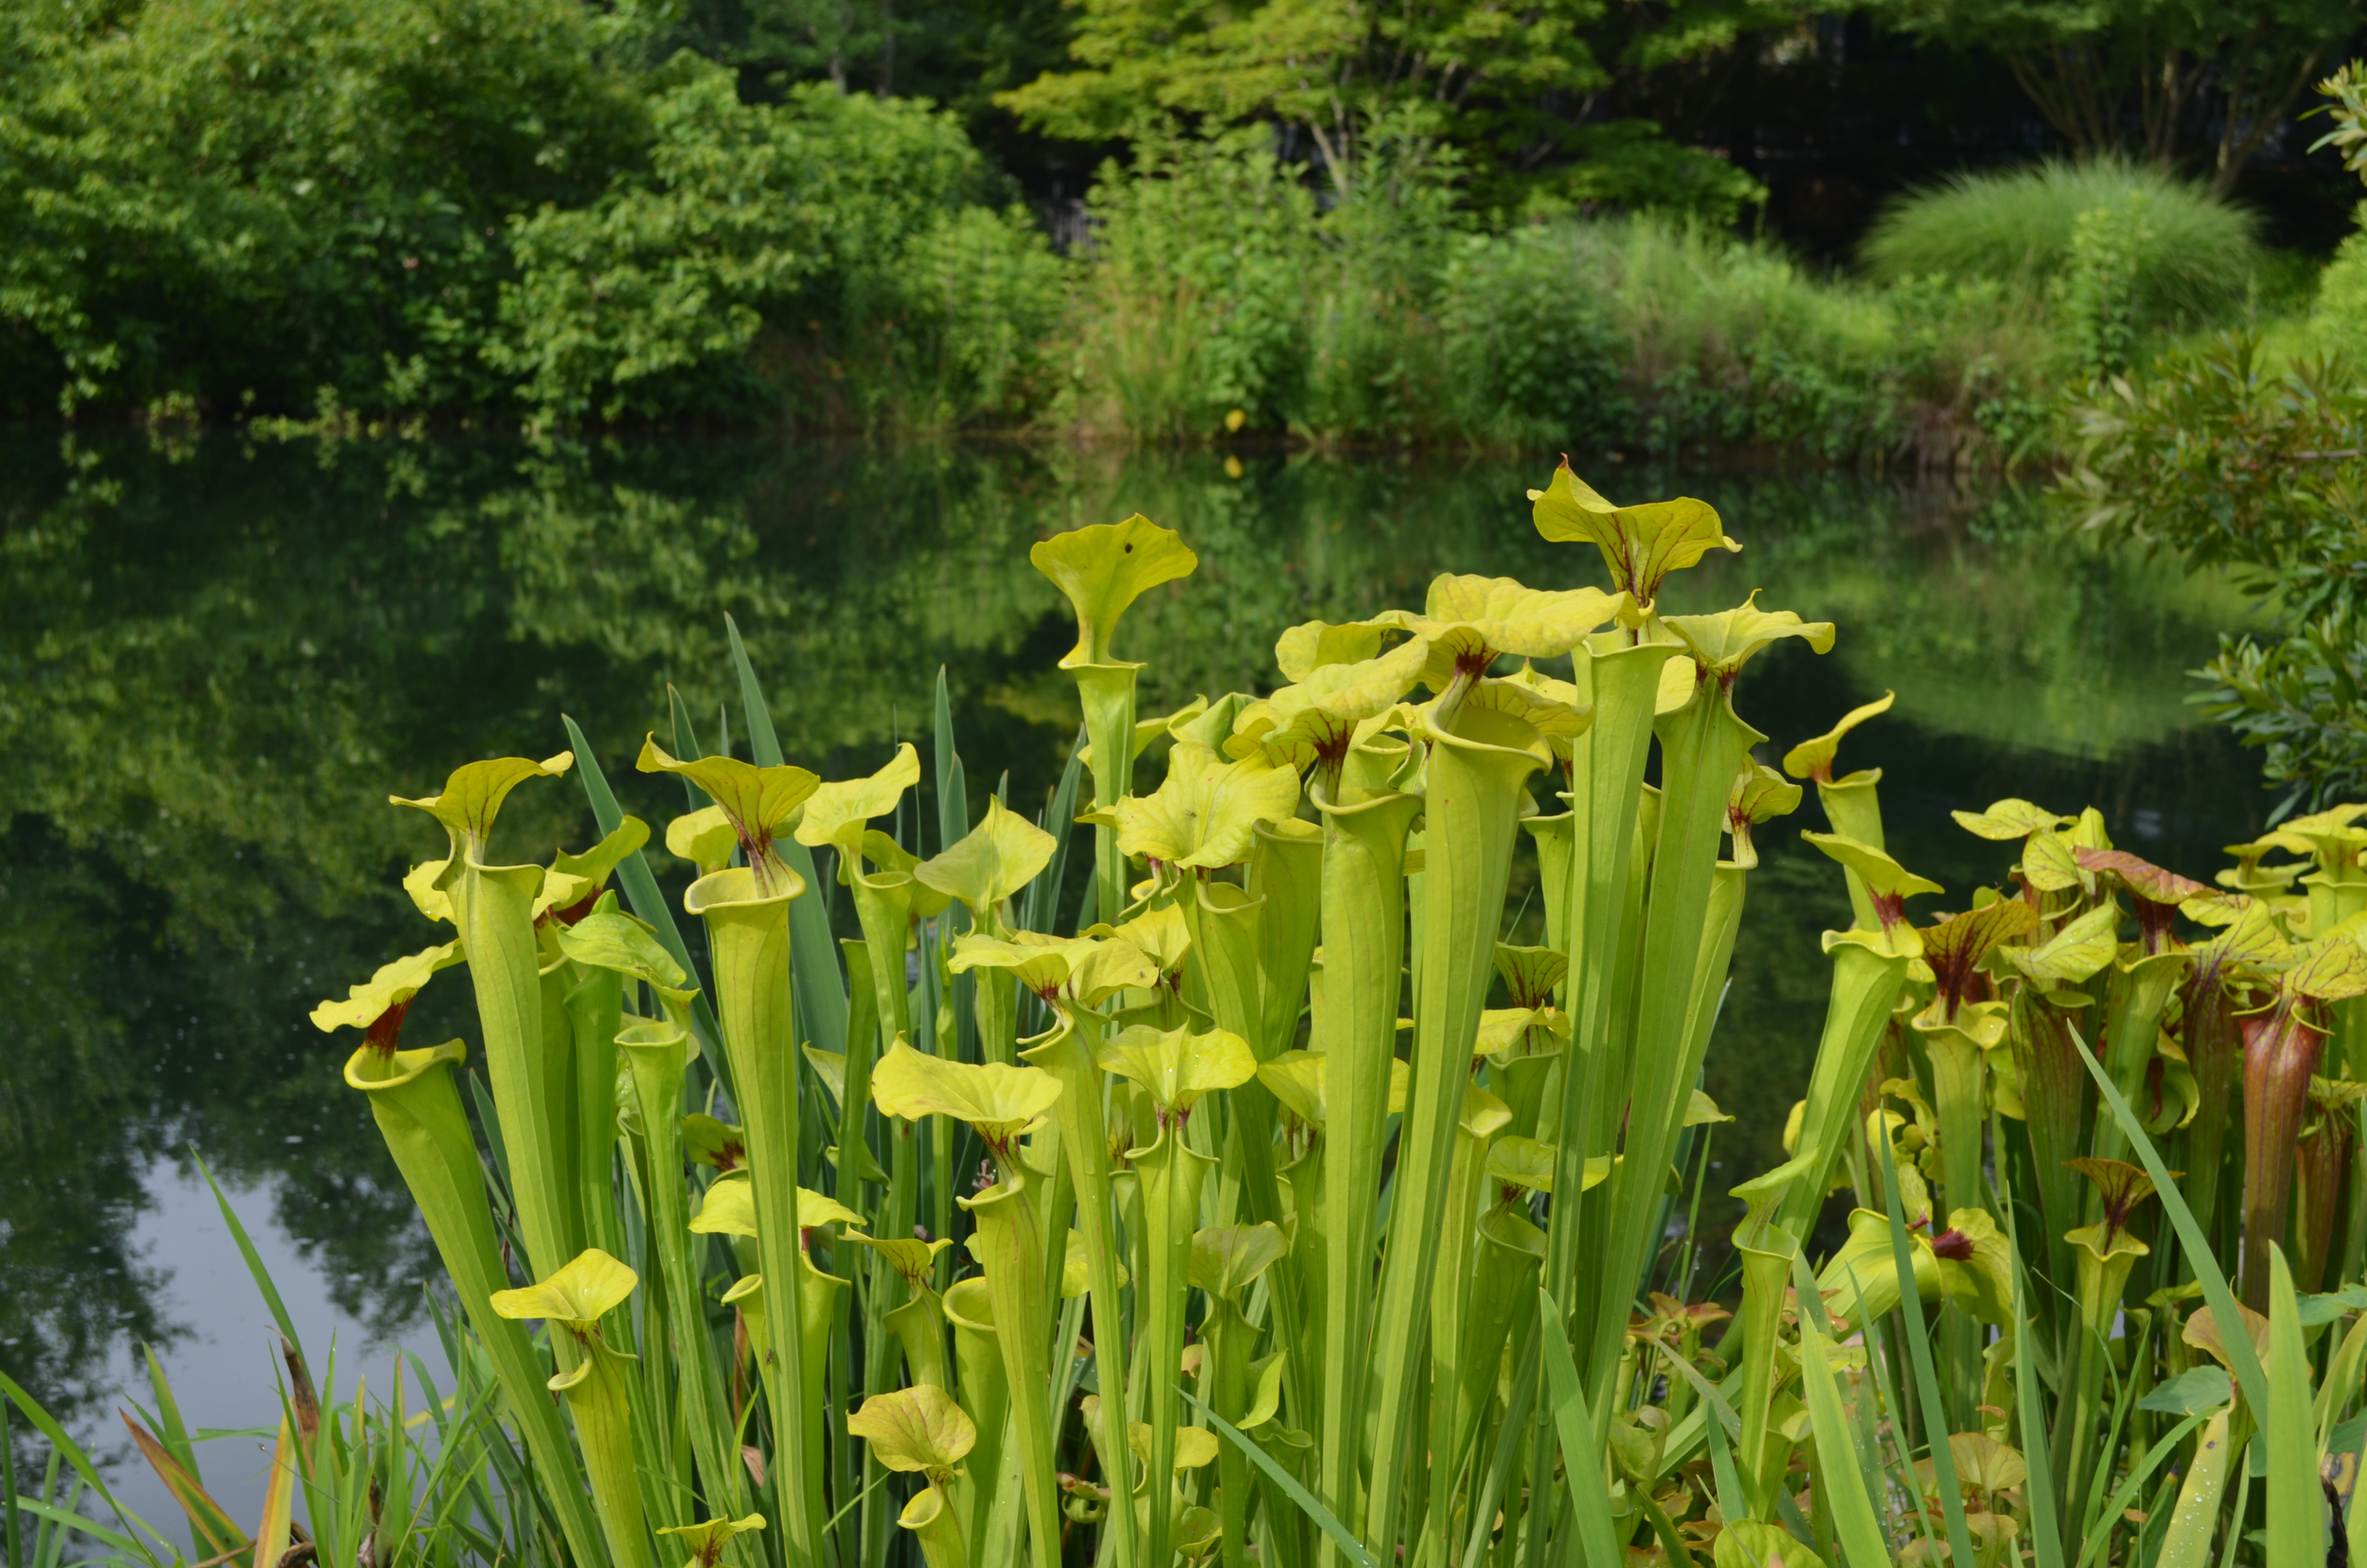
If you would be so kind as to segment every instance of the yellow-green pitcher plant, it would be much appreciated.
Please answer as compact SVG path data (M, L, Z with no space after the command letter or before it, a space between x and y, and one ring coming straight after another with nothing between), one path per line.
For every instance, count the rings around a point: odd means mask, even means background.
M1522 525L1570 550L1563 582L1447 574L1411 603L1273 628L1273 668L1240 691L1168 694L1147 623L1199 565L1184 540L1142 517L1046 538L1032 558L1073 614L1080 739L1065 789L1041 816L964 791L944 701L930 745L885 745L830 782L784 759L756 673L728 628L750 760L701 753L681 712L636 760L688 786L662 833L625 815L578 731L570 755L468 763L417 806L445 830L404 884L446 941L387 966L315 1019L362 1035L346 1075L365 1095L455 1289L450 1343L505 1439L499 1488L533 1502L540 1560L800 1568L1575 1568L1610 1554L1729 1568L1968 1559L1984 1568L2322 1563L2328 1523L2349 1540L2366 1360L2367 809L2292 821L2190 876L2115 845L2103 812L2018 798L1960 803L1972 883L1942 889L1871 766L1903 699L1856 692L1812 734L1770 738L1752 722L1754 691L1849 632L1786 609L1675 613L1671 574L1750 560L1701 499L1614 504L1562 465ZM1827 887L1822 1016L1773 1167L1719 1173L1720 1016L1765 860ZM504 797L561 774L579 778L600 833L590 851L517 864L494 842ZM435 973L466 964L479 1039L406 1050L400 1022ZM471 1560L468 1532L400 1524L423 1564ZM191 1540L246 1540L195 1491ZM1092 875L1061 882L1071 833L1094 829Z

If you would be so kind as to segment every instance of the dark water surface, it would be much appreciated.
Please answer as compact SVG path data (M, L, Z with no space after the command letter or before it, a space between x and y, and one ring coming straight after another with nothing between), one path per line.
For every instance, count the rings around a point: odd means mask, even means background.
M833 778L876 768L895 737L923 738L937 667L947 666L974 816L1000 775L1031 813L1056 777L1077 718L1072 685L1052 667L1073 637L1065 605L1025 561L1034 538L1139 510L1182 531L1202 559L1197 576L1130 612L1118 651L1147 661L1143 710L1272 682L1272 639L1290 623L1414 605L1440 570L1512 575L1539 587L1601 580L1593 553L1538 540L1522 495L1553 460L1444 462L1148 456L680 440L542 448L496 440L249 447L224 437L176 445L0 433L0 1367L110 1452L125 1446L112 1413L153 1344L193 1428L276 1421L265 1317L189 1151L200 1151L260 1245L318 1362L331 1331L383 1389L389 1344L433 1345L418 1304L432 1256L334 1044L305 1022L312 1004L436 937L396 885L406 865L443 851L440 831L384 797L433 793L453 765L484 756L562 750L561 712L581 723L628 807L662 829L682 797L630 772L643 732L667 724L667 684L709 717L726 696L725 613L743 628L790 758ZM2244 609L2225 584L2052 542L2031 500L1828 475L1731 477L1601 464L1588 477L1623 500L1689 492L1712 499L1746 549L1675 580L1675 608L1717 609L1760 587L1762 604L1840 623L1828 657L1784 644L1747 672L1736 705L1782 751L1888 688L1898 705L1846 744L1843 767L1880 766L1893 851L1961 900L2011 858L1956 829L1946 811L2014 793L2063 811L2097 804L2123 846L2201 878L2266 812L2253 758L2193 722L2185 677ZM1785 1114L1804 1085L1827 986L1817 933L1846 918L1838 872L1793 835L1824 825L1813 800L1765 833L1707 1087L1741 1122L1717 1133L1716 1191L1773 1161ZM515 860L595 836L573 780L520 790L501 825ZM233 1511L251 1512L265 1455L225 1441L206 1461ZM424 994L413 1037L474 1036L464 984ZM163 1524L170 1504L118 1464L133 1505Z

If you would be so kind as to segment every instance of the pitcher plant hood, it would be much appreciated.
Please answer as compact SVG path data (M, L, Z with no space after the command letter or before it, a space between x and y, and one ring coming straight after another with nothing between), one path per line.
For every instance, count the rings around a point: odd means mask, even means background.
M1124 854L1186 869L1211 869L1238 864L1249 857L1255 827L1292 816L1300 795L1296 771L1275 765L1260 754L1227 762L1212 750L1191 742L1178 742L1171 753L1166 779L1148 798L1123 797L1115 807L1119 848Z
M547 870L534 909L538 918L546 912L569 925L590 914L617 866L647 845L650 832L646 822L629 815L622 818L617 828L579 857L561 848Z
M1803 741L1791 748L1782 759L1783 771L1793 778L1825 784L1834 783L1834 768L1840 743L1850 732L1868 720L1889 712L1895 704L1895 691L1886 691L1882 697L1851 709L1826 734ZM1879 770L1872 770L1872 777L1878 780Z
M1187 1117L1199 1100L1209 1092L1236 1087L1256 1075L1259 1065L1244 1040L1220 1028L1194 1034L1184 1027L1165 1031L1138 1024L1124 1029L1095 1051L1096 1062L1103 1070L1130 1080L1150 1096L1162 1124Z
M1757 866L1758 859L1752 836L1754 828L1775 818L1790 814L1800 805L1804 791L1762 764L1751 763L1737 775L1728 797L1725 826L1733 843L1728 864L1746 870Z
M1754 602L1760 590L1754 589L1741 605L1715 614L1665 617L1662 623L1685 647L1699 668L1698 680L1703 684L1714 679L1730 689L1742 668L1755 655L1780 639L1800 638L1820 655L1830 651L1837 633L1831 622L1807 622L1792 611L1761 611Z
M1804 831L1800 837L1843 865L1857 872L1867 885L1883 931L1860 935L1881 938L1886 952L1913 955L1920 952L1920 935L1908 924L1904 910L1905 900L1912 896L1944 893L1940 884L1906 870L1887 852L1845 836L1810 831ZM1828 934L1827 947L1848 935Z
M773 847L775 834L821 787L818 776L807 769L787 765L765 767L729 757L714 757L685 760L676 758L658 744L653 732L649 735L635 764L641 773L666 772L685 777L706 793L730 825L761 897L774 896L793 875Z
M924 1055L899 1039L874 1068L871 1082L872 1099L883 1114L909 1120L940 1114L967 1123L998 1152L1008 1156L1020 1137L1039 1128L1063 1090L1059 1078L1038 1068L999 1063L972 1064Z
M760 1513L751 1513L738 1520L715 1518L690 1524L658 1527L656 1534L682 1538L693 1554L683 1568L716 1568L729 1541L737 1536L763 1530L767 1523Z
M1006 809L999 797L989 796L985 820L941 854L917 865L912 873L917 882L963 903L982 925L1007 900L1026 886L1049 864L1058 844L1053 835Z
M1428 640L1417 635L1384 653L1354 662L1330 662L1306 668L1292 683L1240 709L1225 751L1241 758L1260 750L1273 761L1302 767L1321 761L1335 772L1361 726L1389 714L1421 678L1431 654Z
M392 1054L397 1046L402 1021L418 993L437 971L462 962L457 942L448 942L382 965L367 981L352 986L345 1001L324 1000L310 1014L311 1022L325 1033L347 1025L365 1030L367 1043L383 1057Z
M1614 588L1630 600L1630 626L1639 626L1653 614L1662 584L1671 572L1695 565L1713 549L1738 553L1741 544L1723 534L1718 513L1708 503L1689 497L1628 507L1617 507L1576 478L1565 455L1544 490L1528 490L1536 529L1546 541L1593 543L1601 553Z
M920 773L917 752L909 742L900 743L889 762L870 776L818 785L808 797L803 813L794 829L795 841L814 849L828 846L836 849L849 866L861 858L869 820L892 814L905 792L918 783Z
M975 968L1010 969L1022 984L1048 1001L1061 995L1086 1007L1093 1007L1116 990L1131 988L1148 989L1159 984L1160 966L1128 941L1087 936L1065 938L1020 930L1005 939L970 933L956 939L949 969L956 974Z
M933 1484L941 1485L952 1479L955 1466L976 1446L976 1424L947 1391L929 1383L920 1385L869 1398L846 1420L847 1433L864 1440L882 1468L892 1471L925 1474Z
M1435 692L1444 692L1456 682L1476 679L1501 655L1552 659L1568 653L1593 631L1615 618L1626 604L1625 597L1588 587L1558 591L1532 589L1511 579L1445 573L1431 583L1421 614L1391 610L1373 617L1378 623L1400 628L1425 640L1429 649L1422 679Z
M731 1235L754 1238L759 1235L753 1183L745 1170L738 1170L722 1175L709 1185L697 1213L687 1222L692 1233ZM866 1227L866 1218L829 1197L801 1186L796 1189L796 1213L799 1230L806 1233L831 1222Z
M433 796L415 798L389 795L389 802L425 811L444 826L450 835L452 858L467 857L480 864L502 804L513 788L530 778L562 775L574 762L573 752L563 752L539 762L521 757L504 757L465 764L452 772L442 791Z
M553 1321L579 1335L590 1333L603 1317L622 1305L638 1286L638 1274L627 1265L597 1248L589 1248L543 1280L532 1286L495 1292L490 1300L495 1311L505 1318Z
M1059 663L1063 669L1113 664L1112 645L1118 622L1128 608L1148 589L1190 575L1199 560L1176 533L1136 514L1118 524L1088 526L1038 543L1030 550L1030 561L1070 599L1079 629L1075 646Z

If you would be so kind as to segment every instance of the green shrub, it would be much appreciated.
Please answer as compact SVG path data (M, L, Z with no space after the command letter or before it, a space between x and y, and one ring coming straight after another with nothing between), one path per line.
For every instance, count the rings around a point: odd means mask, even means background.
M674 67L683 80L652 102L656 136L648 170L623 174L600 199L581 208L547 207L515 227L520 279L503 294L503 335L487 347L489 361L523 380L522 395L545 419L748 414L754 404L814 423L938 424L1007 409L1027 346L1041 339L1056 266L1042 238L977 205L994 187L984 162L954 121L919 102L844 94L825 84L797 88L779 106L742 104L729 72L685 58Z
M1559 440L1585 446L1611 440L1624 428L1630 408L1620 378L1625 347L1610 302L1582 279L1583 232L1569 224L1522 228L1499 238L1470 237L1458 247L1447 266L1440 314L1450 389L1458 424L1477 439L1539 447Z
M2340 351L2357 359L2367 353L2367 233L2355 233L2347 238L2320 276L2315 302L2309 313L2308 335L2312 348Z
M1892 204L1863 245L1863 259L1877 277L1895 280L1928 275L1991 280L2037 294L2080 287L2082 215L2112 210L2131 257L2129 289L2134 322L2151 330L2210 324L2240 302L2264 258L2251 215L2166 174L2123 162L2102 160L2081 166L2052 161L2006 172L1962 175Z
M502 230L511 215L594 195L647 135L639 94L599 62L589 12L563 0L158 0L135 7L9 6L0 17L0 404L18 413L131 408L179 394L210 413L310 411L324 383L365 410L395 402L466 408L499 399L502 388L476 356L507 266Z
M1312 195L1268 151L1242 143L1174 141L1144 147L1133 172L1105 164L1088 203L1095 222L1093 258L1081 294L1076 339L1077 380L1070 418L1091 428L1123 431L1138 438L1204 437L1222 427L1236 410L1250 427L1278 428L1295 405L1306 370L1308 299L1323 258Z

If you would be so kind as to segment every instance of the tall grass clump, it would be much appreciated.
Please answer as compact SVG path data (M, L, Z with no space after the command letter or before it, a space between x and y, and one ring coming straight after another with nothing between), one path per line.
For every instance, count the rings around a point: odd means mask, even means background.
M1136 440L1204 439L1245 428L1325 442L1529 447L1628 445L1665 454L1738 444L1836 461L1911 457L1938 464L2011 460L2035 443L2042 391L2062 371L2059 350L2002 283L1921 277L1892 288L1819 277L1778 250L1663 216L1550 220L1491 234L1469 230L1444 170L1410 163L1320 211L1299 170L1263 149L1173 141L1153 149L1130 170L1106 169L1092 200L1096 240L1077 293L1072 382L1051 422Z
M1563 466L1533 498L1532 524L1599 587L1441 575L1416 607L1281 629L1263 687L1140 714L1129 607L1196 570L1186 543L1141 516L1041 540L1030 558L1073 607L1080 744L1040 811L970 796L942 683L931 739L937 811L909 811L925 764L904 742L874 773L829 782L782 757L762 684L730 628L750 760L707 751L680 703L632 763L683 801L662 835L625 812L572 720L560 754L473 761L400 807L439 829L402 882L431 940L320 1006L447 1268L456 1307L440 1320L458 1389L340 1401L292 1345L268 1508L251 1530L214 1503L169 1389L133 1433L187 1525L132 1520L41 1407L0 1380L54 1455L37 1488L8 1488L53 1568L66 1541L104 1561L862 1568L1607 1565L2165 1564L2313 1568L2361 1543L2344 1483L2366 1438L2367 806L2295 819L2203 883L2115 846L2103 815L2008 797L1955 820L1994 850L1994 884L1946 891L1886 850L1879 771L1838 765L1887 695L1780 754L1743 715L1771 647L1829 652L1838 629L1749 600L1713 615L1663 615L1669 575L1740 546L1698 499L1614 506ZM1730 1186L1710 1156L1724 1113L1700 1090L1759 864L1753 836L1815 791L1836 926L1795 981L1829 997L1780 1164ZM498 820L506 798L573 775L603 836L588 849L526 859ZM431 983L471 987L478 1038L406 1043L411 1001ZM1541 939L1505 940L1515 860L1534 864ZM655 844L699 873L677 900L653 876Z
M2076 164L2054 160L2005 172L1964 174L1895 202L1880 216L1861 250L1872 275L1892 282L1934 276L1992 281L2034 296L2061 295L2098 284L2087 275L2101 269L2125 271L2129 306L2139 330L2157 331L2210 326L2240 304L2266 259L2253 215L2195 185L2139 164L2109 158Z

